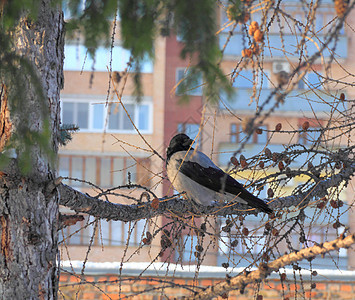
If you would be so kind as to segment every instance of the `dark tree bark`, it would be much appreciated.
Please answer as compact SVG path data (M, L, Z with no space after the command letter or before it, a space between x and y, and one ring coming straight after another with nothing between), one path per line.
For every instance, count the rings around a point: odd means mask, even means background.
M23 176L16 160L24 149L16 149L11 165L1 174L0 189L0 225L1 246L0 253L0 299L57 299L58 277L57 259L58 255L57 238L59 196L51 183L55 177L55 170L42 148L35 144L30 149L31 171ZM11 100L9 104L11 113L10 118L12 125L12 135L27 126L32 132L42 132L45 124L45 119L49 120L51 148L57 154L59 125L59 92L63 84L64 32L63 27L63 15L59 7L55 8L49 0L42 0L37 20L22 18L13 34L14 42L14 53L27 60L32 67L33 72L22 71L21 85L26 87L21 100L21 109L11 110ZM33 79L34 74L38 76L40 85L36 85ZM9 92L19 87L12 83L8 88ZM5 137L0 132L2 144Z

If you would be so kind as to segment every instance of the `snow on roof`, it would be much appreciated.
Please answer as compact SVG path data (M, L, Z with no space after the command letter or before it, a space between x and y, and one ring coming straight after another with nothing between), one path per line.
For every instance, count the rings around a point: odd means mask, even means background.
M169 264L161 262L149 263L151 262L133 262L123 263L121 273L121 262L85 262L85 275L97 275L112 274L126 276L136 276L140 275L145 276L167 277L194 278L196 270L196 265L185 265ZM285 269L280 269L280 273L286 273L290 279L291 278L302 276L303 280L309 280L312 271L317 271L318 275L311 278L315 281L334 280L355 280L355 271L335 269L318 269L295 271L291 268L287 268ZM242 267L238 268L230 268L226 269L222 267L201 265L199 268L199 278L225 278L226 274L233 276L237 275L246 269ZM75 271L75 273L80 273L83 267L83 261L61 261L60 264L61 268L69 272ZM274 271L268 278L271 279L279 279L280 275ZM257 268L247 269L251 272Z

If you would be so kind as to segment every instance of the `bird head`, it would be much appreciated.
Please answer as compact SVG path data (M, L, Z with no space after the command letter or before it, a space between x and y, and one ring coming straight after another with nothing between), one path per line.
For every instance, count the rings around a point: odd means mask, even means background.
M176 135L171 139L168 149L167 147L167 160L169 160L171 156L172 155L176 152L181 151L186 151L190 149L194 149L190 146L192 145L194 141L187 136L186 134L181 133Z

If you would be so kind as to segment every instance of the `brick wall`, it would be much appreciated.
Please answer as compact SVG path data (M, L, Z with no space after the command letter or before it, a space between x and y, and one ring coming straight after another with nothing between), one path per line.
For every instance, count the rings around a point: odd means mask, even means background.
M198 290L222 281L221 279L205 278L195 281L190 278L152 277L129 277L125 276L120 279L118 275L101 275L89 276L70 275L62 274L60 278L60 288L59 299L149 299L153 300L158 299L172 299L181 297L191 295L191 289ZM236 299L240 300L255 299L261 300L276 299L315 299L355 299L355 277L353 281L338 281L331 280L323 281L318 278L316 282L287 280L283 282L277 279L270 279L260 285L256 284L247 286L243 294L238 291L233 291L228 294L228 299Z

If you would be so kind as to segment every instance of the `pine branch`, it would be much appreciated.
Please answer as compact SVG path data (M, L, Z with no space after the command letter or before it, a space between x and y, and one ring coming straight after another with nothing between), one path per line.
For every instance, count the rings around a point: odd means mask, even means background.
M218 205L206 207L196 204L190 201L183 200L178 196L167 198L163 198L143 203L128 205L111 203L82 193L64 184L57 185L60 195L60 204L69 208L79 213L86 213L93 216L109 220L132 221L172 213L177 215L192 214L203 216L208 215L224 216L242 214L256 214L257 210L249 208L245 205L238 203L234 205L222 206ZM316 184L305 192L295 195L275 199L269 204L272 209L276 209L299 205L304 206L312 199L325 197L329 188L338 186L343 182L347 183L350 179L355 171L355 163L345 168L338 173Z
M203 291L194 296L183 299L211 299L219 295L225 294L230 291L239 289L243 290L248 284L252 283L259 282L268 277L272 272L276 272L283 267L302 260L315 257L321 255L323 255L331 251L337 250L341 248L348 248L355 243L355 235L353 234L347 237L341 236L333 241L303 249L297 252L294 252L283 256L267 264L261 264L258 269L249 273L244 273L217 284L209 287Z

